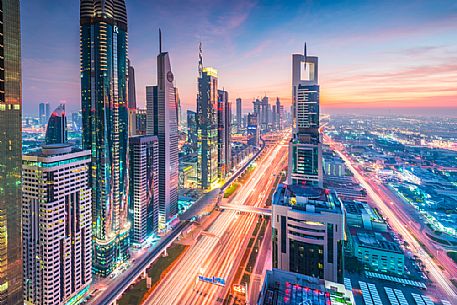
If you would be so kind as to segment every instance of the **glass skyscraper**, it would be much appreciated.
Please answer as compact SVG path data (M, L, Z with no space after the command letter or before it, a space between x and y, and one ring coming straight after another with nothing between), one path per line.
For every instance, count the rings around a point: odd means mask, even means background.
M46 132L46 136L45 140L47 145L56 144L62 144L67 142L67 133L68 135L67 126L67 122L65 110L65 105L61 103L53 112L49 118L48 124Z
M23 304L22 255L21 220L21 170L22 146L21 123L22 98L21 91L21 46L20 23L20 4L18 0L0 0L0 19L2 23L0 30L0 152L0 305Z
M128 202L128 127L127 83L128 67L127 59L128 53L127 17L125 0L80 0L80 27L81 67L81 94L83 129L83 148L91 151L92 156L91 171L91 181L92 191L94 251L93 260L93 271L103 276L110 274L117 265L125 261L128 257L129 239Z
M306 184L321 187L323 186L322 151L322 144L320 139L319 126L319 96L318 73L318 57L298 54L293 54L293 102L292 106L293 114L293 136L289 146L289 169L288 184Z

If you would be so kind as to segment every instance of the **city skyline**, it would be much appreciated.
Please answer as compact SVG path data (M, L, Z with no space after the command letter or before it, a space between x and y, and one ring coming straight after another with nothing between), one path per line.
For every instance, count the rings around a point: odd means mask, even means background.
M138 105L143 108L145 100L145 85L155 83L153 50L157 50L155 30L146 35L141 32L142 26L152 29L162 28L167 38L166 47L175 61L175 77L184 109L195 109L196 91L196 72L195 58L198 53L198 44L201 40L205 48L205 58L220 70L220 78L231 95L232 103L238 96L244 99L244 113L248 111L253 98L266 94L272 98L279 96L286 106L290 104L291 96L290 92L291 66L285 59L290 52L300 52L303 41L308 40L312 53L320 54L322 75L321 82L325 89L321 94L323 110L334 110L343 106L364 108L375 107L387 109L415 107L420 108L432 104L438 108L455 108L456 87L454 62L457 45L452 39L456 26L454 10L456 4L445 1L438 5L429 1L414 3L410 1L400 4L387 2L378 8L375 4L358 4L350 3L332 4L325 2L319 4L312 2L300 4L294 1L283 4L263 1L256 3L236 1L221 10L221 1L178 4L174 2L149 4L129 1L126 8L132 16L129 34L130 58L136 70ZM51 2L45 0L34 3L23 3L24 69L24 113L35 113L39 102L48 101L54 105L66 100L69 112L78 110L79 99L78 58L79 49L77 43L78 29L74 22L77 18L77 3L67 3L55 8ZM170 23L169 16L174 13L180 23ZM43 16L49 22L42 24L36 16ZM157 18L145 18L146 14L154 14ZM33 30L39 26L43 29L37 33Z

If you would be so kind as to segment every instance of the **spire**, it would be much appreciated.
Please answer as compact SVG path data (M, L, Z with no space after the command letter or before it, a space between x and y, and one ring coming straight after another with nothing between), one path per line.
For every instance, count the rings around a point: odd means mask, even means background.
M199 72L199 77L202 77L203 64L202 59L202 44L200 41L199 48L199 64L198 68Z
M160 27L159 29L159 52L161 55L162 51L162 35Z

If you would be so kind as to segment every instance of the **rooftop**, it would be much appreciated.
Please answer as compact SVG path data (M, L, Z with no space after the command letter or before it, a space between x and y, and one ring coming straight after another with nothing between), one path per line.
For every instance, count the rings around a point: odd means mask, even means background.
M350 233L353 239L354 243L356 243L361 247L369 248L373 249L378 250L403 254L403 252L398 243L392 240L392 236L388 233L384 232L377 232L356 228L351 228Z

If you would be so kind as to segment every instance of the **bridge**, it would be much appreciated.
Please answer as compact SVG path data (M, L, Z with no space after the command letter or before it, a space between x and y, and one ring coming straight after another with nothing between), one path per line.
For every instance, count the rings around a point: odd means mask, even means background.
M271 216L271 208L264 208L252 206L245 205L227 204L223 204L218 206L220 207L218 208L225 210L234 210L239 212L252 213L260 215L269 216Z

